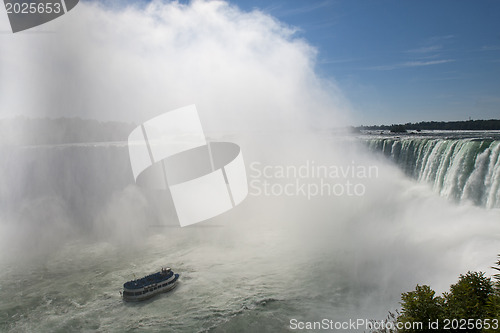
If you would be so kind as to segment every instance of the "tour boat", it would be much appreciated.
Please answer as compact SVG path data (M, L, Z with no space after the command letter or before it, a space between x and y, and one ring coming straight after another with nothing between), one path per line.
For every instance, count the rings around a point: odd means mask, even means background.
M180 274L176 274L169 268L162 268L161 271L155 273L136 280L127 281L123 286L124 288L122 296L125 301L141 301L149 298L157 294L169 291L175 288Z

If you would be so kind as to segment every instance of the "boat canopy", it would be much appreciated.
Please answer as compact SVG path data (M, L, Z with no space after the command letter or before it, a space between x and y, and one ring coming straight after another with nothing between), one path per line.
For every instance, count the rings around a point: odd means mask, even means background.
M162 267L161 271L144 277L136 280L128 281L123 285L125 289L138 289L162 282L169 279L174 274L170 268L164 269Z

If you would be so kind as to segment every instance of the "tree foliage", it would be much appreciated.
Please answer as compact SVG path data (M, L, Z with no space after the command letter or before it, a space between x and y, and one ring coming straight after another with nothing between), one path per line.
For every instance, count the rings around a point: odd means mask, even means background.
M390 128L390 132L393 133L406 133L407 131L405 126L403 125L391 125Z
M500 259L496 262L496 268L495 266L493 267L492 268L498 271L500 271ZM500 283L500 274L495 274L493 277L496 279L497 283ZM498 255L499 259L500 257L500 255Z
M469 272L464 275L460 275L458 282L450 286L449 292L445 292L442 296L436 296L436 292L426 285L417 285L414 291L407 292L402 294L401 301L402 310L396 321L400 323L423 323L423 329L401 329L400 332L418 332L427 331L437 332L441 331L452 332L465 332L462 330L444 329L445 320L468 320L479 321L483 324L487 318L490 323L495 319L500 321L500 276L495 274L496 283L490 278L485 276L483 272ZM498 329L485 329L481 324L472 329L468 327L466 332L498 332ZM429 327L436 322L440 324L436 327ZM496 263L500 268L500 260Z
M496 274L492 276L494 280L493 287L493 291L489 298L486 306L487 314L487 318L492 319L497 319L500 323L500 274ZM500 259L496 263L496 267L491 267L500 272ZM485 332L498 332L498 330L490 329L488 330L482 330Z
M423 328L429 330L429 322L442 318L443 312L443 298L435 295L435 291L426 285L417 285L414 291L408 292L402 294L402 307L401 314L398 320L404 323L410 322L411 323L418 322L423 323ZM405 332L411 332L415 331L410 329L401 331Z
M459 280L456 284L451 285L450 292L444 294L445 302L445 317L451 319L476 319L485 318L487 313L486 308L487 303L490 296L493 292L493 284L490 278L485 277L483 272L469 272L465 275L460 275Z

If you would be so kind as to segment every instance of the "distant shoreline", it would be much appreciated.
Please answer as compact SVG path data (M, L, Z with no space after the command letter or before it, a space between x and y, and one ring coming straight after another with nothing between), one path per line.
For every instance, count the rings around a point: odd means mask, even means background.
M431 121L429 122L424 122L386 125L374 125L353 127L357 130L388 130L394 133L404 133L410 130L416 131L427 130L500 130L500 119L492 119L488 120L477 120L440 122Z

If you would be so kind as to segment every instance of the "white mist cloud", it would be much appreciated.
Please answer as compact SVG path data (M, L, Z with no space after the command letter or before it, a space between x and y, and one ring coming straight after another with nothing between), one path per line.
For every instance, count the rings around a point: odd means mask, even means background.
M357 290L355 301L366 304L368 314L384 314L390 305L397 305L400 293L412 289L416 283L430 283L441 292L467 269L485 269L495 258L499 232L497 211L484 211L474 207L456 206L434 196L431 191L405 179L402 173L343 142L332 143L330 135L310 136L300 132L279 132L284 129L340 125L348 107L335 83L322 80L314 71L316 50L304 41L293 37L293 29L258 11L246 13L221 1L195 1L189 5L156 1L144 7L111 8L95 3L82 3L68 14L41 28L45 33L0 34L0 117L21 114L32 116L72 116L141 122L178 106L196 103L205 129L220 129L250 131L242 148L247 163L257 162L282 165L299 164L307 160L326 165L351 165L351 162L380 165L381 177L366 180L367 194L361 197L323 197L310 200L300 197L251 197L216 221L225 228L175 229L158 232L168 243L186 241L185 250L189 262L224 263L219 256L233 253L240 266L228 266L228 271L251 269L264 277L267 272L258 263L271 263L280 274L281 262L296 263L289 275L302 284L295 270L302 263L319 261L328 273L346 271L347 286ZM92 182L102 193L104 209L95 208L94 232L103 238L122 245L134 236L139 244L151 233L149 225L167 220L150 212L150 202L138 188L133 186L108 194L103 188L115 189L109 177L96 171L103 165L110 170L124 170L124 160L107 153L91 155L69 151L52 163L44 163L59 171L81 154L81 167L69 168L78 172L62 172L55 186L63 187L76 196L82 183ZM58 236L72 233L72 228L62 233L56 231L76 215L74 207L66 207L54 199L29 206L19 237L15 235L17 218L0 225L3 247L19 248L20 239L33 240L35 232L48 230ZM318 268L307 273L324 279L312 290L305 288L303 294L332 292L337 280ZM21 233L39 220L38 210L47 210L47 226ZM7 18L0 15L0 30L8 30ZM55 242L55 235L47 233L40 243ZM257 129L272 130L276 133L253 135ZM428 63L412 63L402 67L432 65ZM208 243L216 249L203 255ZM191 234L176 238L180 232ZM97 167L87 173L90 164ZM31 163L39 168L39 160ZM53 223L51 217L61 217ZM322 307L314 305L314 312ZM88 177L77 178L82 173Z
M334 82L322 80L315 72L316 49L294 35L294 29L259 11L245 12L223 1L194 1L188 5L163 1L154 1L143 6L90 3L84 2L68 14L43 26L37 30L21 33L0 35L0 66L2 73L0 80L0 118L20 114L35 117L77 116L102 120L117 120L141 122L166 111L189 104L197 104L204 126L208 129L250 130L254 129L293 128L304 125L323 127L342 124L346 120L348 105ZM0 20L0 29L8 30L7 18L2 16Z

